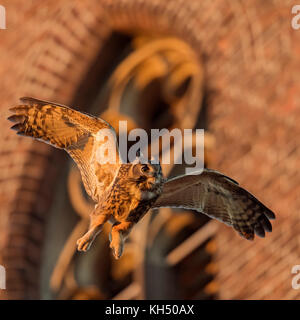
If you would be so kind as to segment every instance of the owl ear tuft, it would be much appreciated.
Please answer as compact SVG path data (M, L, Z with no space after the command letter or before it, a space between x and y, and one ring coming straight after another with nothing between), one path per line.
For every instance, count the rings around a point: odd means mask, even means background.
M159 157L151 156L150 164L151 163L152 164L156 164L160 165L160 161Z
M140 157L137 156L133 162L132 161L132 165L135 165L140 163Z
M138 149L138 151L136 153L136 157L134 161L130 163L135 164L139 163L144 164L148 164L149 162L147 158L148 157L145 157L143 153L142 153L140 149Z

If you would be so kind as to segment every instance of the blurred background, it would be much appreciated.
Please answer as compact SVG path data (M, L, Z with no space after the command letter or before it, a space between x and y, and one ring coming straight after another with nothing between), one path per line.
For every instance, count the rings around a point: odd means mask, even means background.
M300 263L300 160L300 120L299 97L300 32L291 28L291 8L295 1L283 0L183 0L60 0L1 0L0 4L6 8L7 30L0 30L0 262L7 270L7 290L0 290L1 299L299 299L300 291L292 288L292 267ZM205 128L205 165L229 175L256 196L276 213L273 230L265 239L245 240L228 227L195 212L165 209L149 214L134 228L121 259L116 262L109 249L107 227L87 254L76 253L75 242L86 230L92 205L83 189L77 169L65 153L39 142L17 136L10 128L8 108L16 104L20 96L30 96L74 106L79 110L101 116L117 128L118 120L128 120L128 130L139 127L149 130L153 128ZM170 165L163 168L166 177L183 173L184 166Z

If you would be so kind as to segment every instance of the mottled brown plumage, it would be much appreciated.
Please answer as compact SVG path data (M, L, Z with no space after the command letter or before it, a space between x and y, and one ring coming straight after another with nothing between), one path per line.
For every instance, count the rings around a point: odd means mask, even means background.
M99 196L103 191L112 181L117 169L119 168L119 164L109 164L100 166L96 158L96 151L101 142L97 141L96 137L99 130L106 129L114 131L112 127L102 119L91 116L62 105L25 97L20 99L23 104L9 109L15 114L8 118L11 122L16 122L12 129L16 130L19 135L29 136L41 141L45 142L57 148L61 148L68 152L79 167L84 185L87 192L95 202L98 202Z
M78 249L84 251L88 250L93 241L97 235L102 229L104 223L108 221L113 225L110 235L110 246L113 250L114 255L117 259L122 255L124 243L132 228L147 212L153 205L162 191L163 180L160 165L135 163L137 164L122 164L111 186L105 192L102 196L100 201L93 212L90 217L91 221L89 230L82 238L77 241Z
M182 208L195 210L201 212L226 224L233 227L242 236L249 240L254 239L254 233L261 237L265 237L265 231L272 232L272 226L268 219L275 219L274 213L266 207L257 199L247 191L238 185L236 181L214 170L205 169L202 174L198 175L197 174L180 176L168 180L164 185L164 191L153 206L157 208L162 207Z
M116 162L103 164L102 157L98 150L102 147L105 140L105 136L102 129L107 129L110 136L115 136L114 129L102 119L77 111L65 106L32 98L21 98L22 104L10 109L14 114L8 119L16 123L12 128L22 135L29 136L50 144L55 147L66 150L79 167L86 191L97 204L90 216L90 227L87 233L77 241L78 250L86 251L102 228L106 220L113 224L110 236L110 245L116 258L122 255L124 243L132 228L147 212L151 208L170 207L190 209L198 211L223 222L237 230L241 236L252 241L255 233L261 237L265 237L265 232L273 229L268 219L274 219L275 215L251 194L239 186L237 182L216 171L205 169L202 173L182 176L167 180L163 178L160 165L151 163L142 164L137 161L130 164L120 162L116 140L109 140L115 153Z

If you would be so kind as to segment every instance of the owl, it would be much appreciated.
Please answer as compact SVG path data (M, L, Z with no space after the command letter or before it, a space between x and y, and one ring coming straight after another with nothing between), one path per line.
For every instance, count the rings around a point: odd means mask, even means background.
M98 152L104 142L103 128L114 134L114 129L104 120L75 110L66 106L28 97L20 98L21 104L9 110L14 113L7 119L15 123L12 128L17 134L34 138L66 151L78 166L86 192L96 204L94 209L90 214L90 225L88 231L77 242L78 251L87 251L107 221L112 224L109 236L110 244L113 254L117 260L121 257L126 239L132 229L150 209L166 207L190 209L207 215L232 227L243 237L249 240L253 240L255 234L261 237L265 237L265 231L272 232L272 226L269 220L275 218L275 214L251 194L240 186L236 181L221 173L210 169L204 169L202 173L197 173L179 176L169 179L164 178L160 165L151 161L143 163L137 158L133 163L124 163L120 160L117 142L111 139L111 146L115 153L116 161L107 163L102 159Z

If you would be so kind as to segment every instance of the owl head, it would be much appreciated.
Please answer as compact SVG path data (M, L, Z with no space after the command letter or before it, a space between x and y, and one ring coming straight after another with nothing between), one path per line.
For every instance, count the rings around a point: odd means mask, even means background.
M130 180L135 182L138 187L142 190L146 190L151 191L155 189L161 185L163 181L164 180L160 163L152 163L152 161L146 163L137 161L134 161L131 165L131 166L129 174Z

